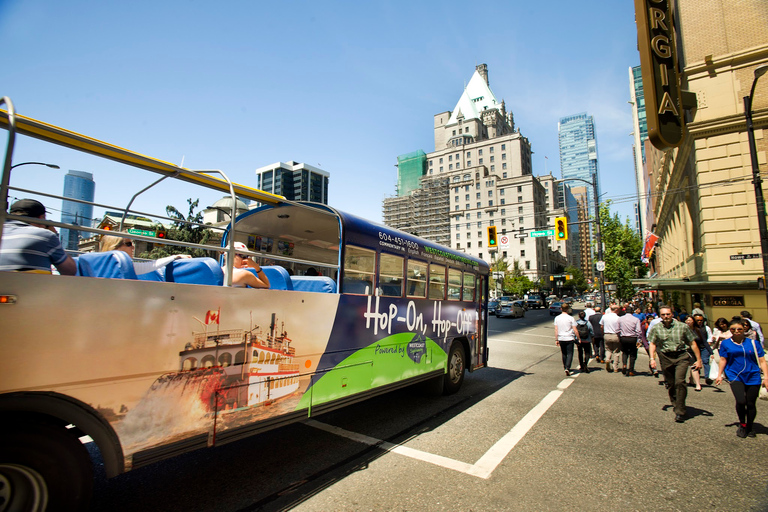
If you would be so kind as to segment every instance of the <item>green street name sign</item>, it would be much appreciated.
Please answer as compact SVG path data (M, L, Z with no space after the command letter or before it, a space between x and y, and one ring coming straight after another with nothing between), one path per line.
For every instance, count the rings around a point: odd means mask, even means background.
M156 232L155 231L143 230L134 228L130 228L126 231L130 234L133 234L147 236L156 236Z
M554 230L542 230L538 231L535 231L531 232L530 236L533 237L539 237L554 236Z

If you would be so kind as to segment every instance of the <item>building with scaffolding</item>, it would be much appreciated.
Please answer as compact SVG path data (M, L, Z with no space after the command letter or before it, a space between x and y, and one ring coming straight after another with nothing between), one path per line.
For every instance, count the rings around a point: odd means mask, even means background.
M453 110L435 114L433 123L435 148L431 153L416 151L398 157L397 196L384 199L383 218L385 224L454 248L493 263L497 259L505 259L510 266L517 259L526 276L535 281L561 270L563 260L547 237L530 238L531 231L553 225L548 220L548 192L532 171L531 144L515 127L513 115L506 110L505 102L497 100L489 85L487 64L480 64L476 69ZM498 234L508 242L492 252L487 246L486 234L488 226L496 226Z

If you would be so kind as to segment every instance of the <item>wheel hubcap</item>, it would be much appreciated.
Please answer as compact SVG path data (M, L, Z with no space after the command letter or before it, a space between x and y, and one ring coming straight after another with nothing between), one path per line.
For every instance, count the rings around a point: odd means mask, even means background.
M45 482L41 475L31 468L15 464L0 464L0 512L20 510L34 512L46 510L48 499L48 494Z
M450 378L453 383L458 382L460 378L461 374L463 370L463 359L458 351L453 354L451 359L450 370Z

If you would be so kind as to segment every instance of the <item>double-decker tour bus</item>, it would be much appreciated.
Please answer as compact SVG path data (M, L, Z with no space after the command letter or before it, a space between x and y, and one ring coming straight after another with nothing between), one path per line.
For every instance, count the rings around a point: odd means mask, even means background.
M192 171L16 114L8 97L2 99L8 109L0 111L0 124L10 132L2 180L0 231L5 220L33 220L7 213L8 190L27 198L32 191L14 188L11 179L13 144L17 133L132 166L201 187L200 191L227 192L232 199L231 220L216 247L164 240L164 244L211 249L231 257L177 259L161 270L137 276L129 256L121 251L83 253L77 256L77 276L50 275L19 271L0 272L0 351L4 363L0 385L0 476L19 509L72 510L87 504L93 484L92 461L80 438L96 442L108 477L194 449L230 442L418 382L432 381L451 394L460 388L465 373L487 365L486 325L489 266L483 261L423 239L342 212L322 204L295 202L203 172ZM249 289L230 286L235 243L242 242L268 275L270 289ZM36 223L141 241L152 238L120 228L116 231L35 219ZM236 197L254 200L261 206L237 215ZM101 314L107 304L107 320Z

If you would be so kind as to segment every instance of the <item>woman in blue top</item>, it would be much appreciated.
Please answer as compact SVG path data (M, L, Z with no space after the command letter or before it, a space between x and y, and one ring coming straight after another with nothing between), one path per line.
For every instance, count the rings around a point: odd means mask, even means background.
M750 437L755 437L752 427L756 414L756 401L758 397L761 383L760 369L762 368L764 377L763 384L768 390L768 366L766 362L763 347L745 336L744 327L739 320L732 320L729 326L732 337L721 341L719 350L720 358L718 375L714 384L719 385L725 376L729 382L736 401L736 410L740 425L737 431L737 436L741 438Z

